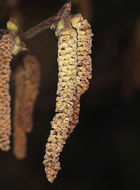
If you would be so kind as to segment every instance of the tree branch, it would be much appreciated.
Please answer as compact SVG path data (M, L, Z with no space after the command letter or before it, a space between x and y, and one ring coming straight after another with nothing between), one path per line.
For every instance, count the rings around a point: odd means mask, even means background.
M62 19L64 19L70 15L71 9L71 3L66 3L59 12L55 15L45 20L28 30L27 31L20 34L20 38L24 41L28 40L32 38L41 32L49 28L54 29L55 29L57 23Z

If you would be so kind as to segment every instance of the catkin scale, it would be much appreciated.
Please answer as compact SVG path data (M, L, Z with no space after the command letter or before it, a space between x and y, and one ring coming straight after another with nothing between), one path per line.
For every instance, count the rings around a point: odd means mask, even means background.
M8 151L10 148L10 144L11 126L11 120L10 115L11 111L10 106L10 98L9 89L10 71L10 62L12 59L12 50L14 46L14 41L13 37L9 34L4 34L6 35L3 35L1 40L0 41L0 149L4 151Z
M56 114L51 123L52 127L48 141L46 145L46 151L44 159L44 163L45 167L46 175L49 181L52 183L56 177L58 172L60 169L59 157L67 138L68 138L68 134L70 129L70 123L72 119L73 113L73 108L76 96L76 77L77 57L76 53L77 45L77 34L75 30L70 26L68 26L60 31L59 30L58 41L58 60L57 58L59 70L58 77L57 95L56 104Z

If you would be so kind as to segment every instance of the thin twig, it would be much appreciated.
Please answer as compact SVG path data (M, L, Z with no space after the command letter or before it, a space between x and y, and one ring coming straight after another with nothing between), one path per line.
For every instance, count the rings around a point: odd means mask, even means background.
M69 16L71 11L71 3L66 3L59 12L55 15L45 20L28 30L27 31L20 34L21 39L25 41L30 39L38 34L43 31L49 28L54 29L56 25L60 20L65 18Z

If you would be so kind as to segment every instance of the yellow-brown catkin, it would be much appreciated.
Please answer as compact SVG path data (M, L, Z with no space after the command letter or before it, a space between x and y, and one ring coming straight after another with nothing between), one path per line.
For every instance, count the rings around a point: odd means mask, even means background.
M0 41L0 149L4 151L8 151L10 148L10 144L11 126L11 120L10 115L11 111L10 106L10 98L9 89L10 71L10 62L12 58L12 50L14 45L14 41L12 36L9 34L5 34Z
M89 85L89 81L92 77L92 61L90 56L91 52L92 40L93 33L92 35L91 27L87 20L84 19L81 15L82 14L78 14L71 19L72 26L76 29L77 33L78 42L77 45L77 86L77 95L76 100L74 106L74 112L73 119L71 123L70 133L71 132L72 132L78 122L79 118L80 106L80 96L88 89Z
M33 122L32 119L33 111L35 102L37 98L39 92L40 76L40 66L38 61L35 56L31 55L26 55L23 59L23 66L25 71L24 86L24 93L22 101L21 112L21 119L22 125L24 129L26 132L30 132L32 129Z
M77 34L75 30L70 26L61 30L58 35L58 65L59 69L58 78L57 97L56 108L56 114L51 123L52 125L52 129L46 145L46 151L44 159L44 163L45 167L46 175L49 181L52 183L56 177L59 170L60 170L60 166L59 157L67 138L68 138L68 133L70 129L70 123L72 119L73 113L73 108L76 96L76 78L77 56L76 52L77 48Z
M25 86L24 80L25 82L25 71L22 64L21 66L20 64L16 70L14 78L15 80L15 98L14 109L14 113L13 117L14 117L13 121L14 129L14 133L13 137L14 137L13 145L13 149L14 155L15 155L17 159L22 159L26 157L26 133L22 125L21 118L21 109L23 101L23 98Z

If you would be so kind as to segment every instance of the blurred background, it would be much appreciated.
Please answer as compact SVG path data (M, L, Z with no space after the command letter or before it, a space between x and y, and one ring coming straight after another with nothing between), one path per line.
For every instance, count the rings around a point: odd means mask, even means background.
M27 42L27 45L40 61L42 74L40 92L35 108L34 115L34 130L28 137L28 147L27 158L22 161L17 161L13 154L11 149L8 153L0 152L0 189L3 190L65 190L89 190L93 189L98 190L139 190L140 188L140 8L138 0L108 0L104 1L98 0L72 0L72 13L81 13L91 23L94 35L93 40L93 51L92 55L93 61L93 78L91 82L89 90L82 96L81 101L80 123L68 140L61 157L61 163L62 169L59 173L58 177L53 184L50 184L45 177L44 167L42 163L44 155L46 142L49 135L50 123L55 113L55 105L58 69L56 60L57 58L57 40L53 31L48 30L40 34ZM53 15L68 1L64 0L0 0L0 28L5 28L5 25L10 16L16 16L24 32L25 31L39 22ZM12 102L12 106L14 97L13 86L13 81L11 86Z

